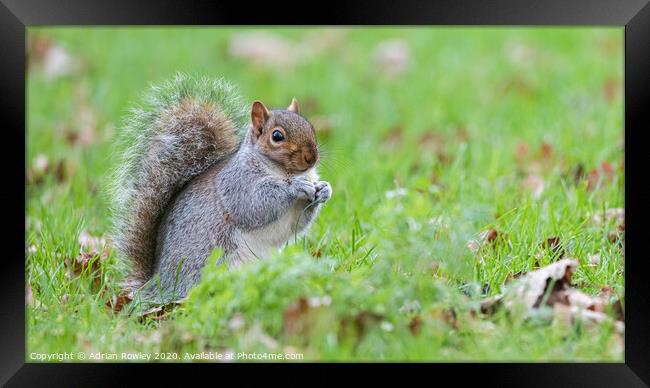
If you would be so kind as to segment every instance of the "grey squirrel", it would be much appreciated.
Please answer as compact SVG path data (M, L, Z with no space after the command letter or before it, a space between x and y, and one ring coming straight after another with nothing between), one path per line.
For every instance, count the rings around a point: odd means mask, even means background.
M195 78L179 73L173 80L152 88L144 106L134 109L125 123L120 139L123 151L114 176L112 188L114 221L113 236L115 246L127 269L125 284L126 290L139 292L143 300L165 302L185 297L198 280L207 259L216 247L224 250L220 261L232 268L244 262L264 257L307 229L317 215L323 203L330 199L332 192L330 184L320 180L316 172L319 156L314 127L299 112L298 102L294 98L287 109L269 110L258 100L247 110L235 88L223 79Z

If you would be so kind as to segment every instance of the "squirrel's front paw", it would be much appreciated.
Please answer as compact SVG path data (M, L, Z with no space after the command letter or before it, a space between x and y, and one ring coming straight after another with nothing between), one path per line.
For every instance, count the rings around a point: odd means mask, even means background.
M314 202L323 203L327 201L331 198L332 194L332 190L331 186L328 182L324 181L320 181L315 184L315 197Z
M304 199L309 202L313 202L315 198L316 190L315 184L303 177L296 178L292 182L292 186L294 190L295 194L298 199Z

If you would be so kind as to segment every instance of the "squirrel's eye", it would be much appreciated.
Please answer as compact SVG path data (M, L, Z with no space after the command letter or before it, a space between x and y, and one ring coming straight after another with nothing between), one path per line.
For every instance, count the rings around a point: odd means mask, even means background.
M276 142L278 142L284 140L284 136L279 130L275 130L272 134L272 140Z

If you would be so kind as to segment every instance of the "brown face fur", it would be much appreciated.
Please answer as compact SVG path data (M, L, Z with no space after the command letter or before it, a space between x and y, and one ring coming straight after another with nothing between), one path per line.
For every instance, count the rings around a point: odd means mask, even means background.
M309 122L298 113L297 103L294 99L287 110L276 110L268 111L261 102L257 101L253 104L251 115L252 121L251 138L254 144L270 159L274 161L290 173L296 173L305 171L313 167L318 162L319 158L314 128ZM280 132L284 139L280 141L273 140L273 134L276 130Z

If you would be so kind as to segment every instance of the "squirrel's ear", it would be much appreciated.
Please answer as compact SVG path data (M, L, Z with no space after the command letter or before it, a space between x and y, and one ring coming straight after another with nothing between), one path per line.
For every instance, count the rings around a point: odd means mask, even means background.
M253 130L254 138L257 139L261 135L264 124L268 119L270 117L270 113L263 103L259 101L254 101L251 112L251 118Z
M288 110L295 113L299 113L299 108L298 101L294 98L293 97L291 103L288 107L287 110Z

